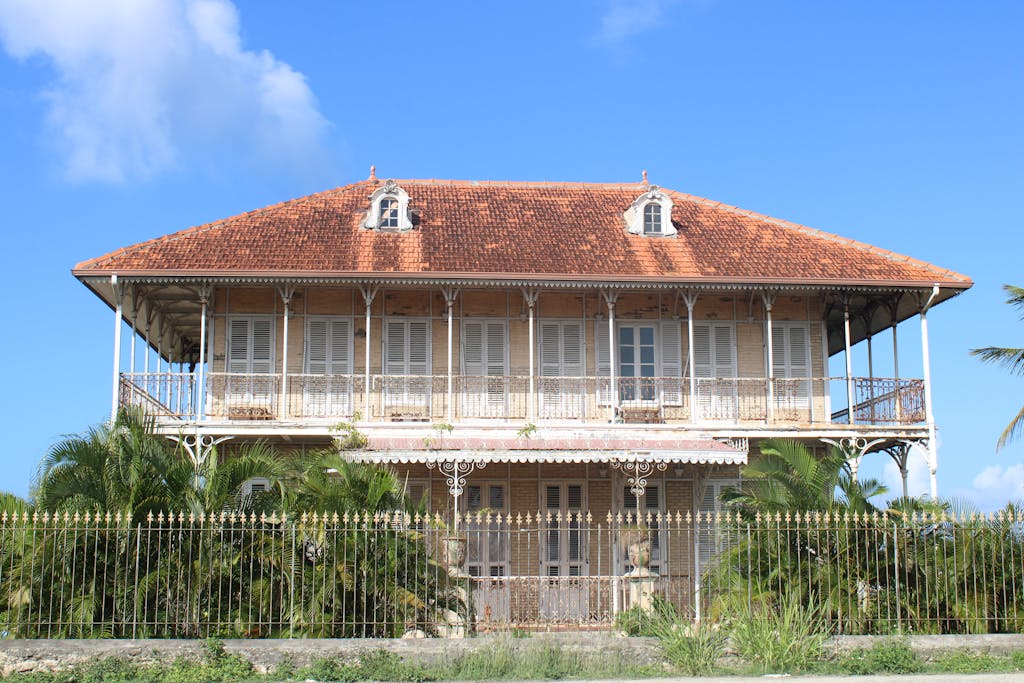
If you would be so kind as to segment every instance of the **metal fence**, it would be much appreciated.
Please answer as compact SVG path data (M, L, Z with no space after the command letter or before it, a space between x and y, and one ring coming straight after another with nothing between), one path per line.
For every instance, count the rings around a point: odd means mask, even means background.
M742 519L729 515L650 514L645 519L580 512L464 515L457 520L395 513L276 515L162 513L139 519L118 513L0 515L0 633L11 638L101 637L396 637L415 628L439 636L508 629L605 629L670 608L680 620L728 618L739 602L771 601L793 593L819 608L831 631L839 633L952 633L1019 632L1024 630L1024 521L1008 513L986 516L788 514Z

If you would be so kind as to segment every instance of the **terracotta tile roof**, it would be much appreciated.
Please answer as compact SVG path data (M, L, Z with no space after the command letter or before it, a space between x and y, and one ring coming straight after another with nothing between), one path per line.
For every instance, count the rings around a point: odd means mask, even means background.
M504 276L564 280L582 279L777 282L912 283L961 288L971 286L969 277L858 242L716 202L662 188L674 200L672 219L678 230L677 237L646 237L627 233L622 212L649 186L641 185L404 180L397 183L410 194L410 208L420 215L414 230L404 233L377 232L360 227L369 205L368 197L381 181L369 180L260 209L137 244L76 265L74 273L81 277L106 273L188 275L245 274L332 276L383 276L497 278Z

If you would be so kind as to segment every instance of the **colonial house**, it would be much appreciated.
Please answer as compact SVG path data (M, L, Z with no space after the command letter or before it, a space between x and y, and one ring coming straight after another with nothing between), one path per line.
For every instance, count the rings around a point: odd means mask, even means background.
M967 289L972 281L960 274L853 240L650 184L610 184L401 180L379 180L372 171L367 180L152 239L79 264L72 273L115 312L112 405L144 405L166 435L182 440L197 458L221 441L271 440L291 450L330 447L343 423L367 436L368 444L347 456L394 467L439 511L558 515L714 511L721 486L730 485L760 440L777 437L844 446L854 467L866 452L887 452L905 472L908 449L924 448L934 481L937 459L929 375L927 312ZM596 561L570 531L548 536L530 559L534 569L510 568L515 549L486 542L471 550L470 572L493 577L528 571L549 577L594 574ZM916 317L920 325L922 377L902 377L897 326ZM673 561L685 575L712 549L705 538L660 560L663 573ZM867 342L867 367L854 367L851 346ZM881 352L894 373L875 377L873 359ZM831 377L829 358L845 357L845 372Z

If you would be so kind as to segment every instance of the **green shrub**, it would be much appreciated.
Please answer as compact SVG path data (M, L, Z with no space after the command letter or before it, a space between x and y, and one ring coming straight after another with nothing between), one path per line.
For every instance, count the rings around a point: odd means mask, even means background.
M691 676L705 675L713 671L718 661L724 654L727 637L725 630L721 629L720 625L705 621L693 624L687 623L677 620L660 619L655 622L653 630L667 659L676 667Z
M1014 669L1019 670L1024 670L1024 651L1014 651L1010 657L1011 663Z
M847 673L855 675L864 675L880 673L906 674L920 672L924 667L906 641L895 639L888 639L874 643L871 648L854 650L839 661L839 667Z
M657 636L656 629L661 622L668 621L675 623L682 623L683 618L678 609L674 604L662 597L655 595L649 609L644 609L639 606L634 606L617 614L615 619L616 627L628 636Z
M818 606L813 596L806 607L797 595L792 594L781 597L776 604L745 602L741 603L732 622L731 635L732 644L743 659L766 673L791 673L806 670L820 661L823 655L823 646L827 637L825 621L822 616L823 607Z
M935 663L935 668L941 672L956 673L977 673L1003 671L1011 670L1013 663L1011 659L993 657L991 655L973 652L969 650L959 650L944 655L938 658Z

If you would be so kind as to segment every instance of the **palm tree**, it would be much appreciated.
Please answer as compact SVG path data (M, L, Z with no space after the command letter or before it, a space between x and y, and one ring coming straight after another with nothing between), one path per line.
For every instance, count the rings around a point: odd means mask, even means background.
M986 363L991 363L1007 368L1012 375L1024 376L1024 348L1000 347L983 347L985 348L972 349L970 353ZM997 450L1002 448L1010 441L1018 437L1024 429L1024 405L1000 435L997 445ZM1024 320L1024 288L1004 284L1003 288L1009 296L1005 303L1021 310L1021 319Z
M761 455L741 470L742 488L727 489L723 494L723 501L749 516L759 513L814 512L829 512L870 513L878 511L869 499L887 493L887 488L875 479L854 479L847 463L848 455L838 448L831 448L822 456L815 455L806 445L794 440L765 440L760 447Z

